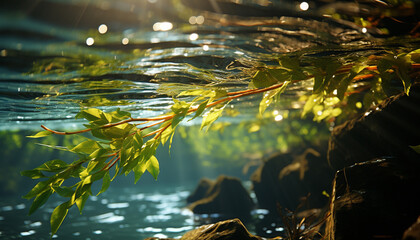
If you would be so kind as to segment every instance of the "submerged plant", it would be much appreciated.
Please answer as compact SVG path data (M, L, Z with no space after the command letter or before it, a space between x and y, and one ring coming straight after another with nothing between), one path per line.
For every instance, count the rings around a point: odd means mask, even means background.
M419 75L420 49L407 53L374 56L352 63L342 62L329 58L318 59L314 62L309 62L303 57L281 57L277 65L257 67L251 70L251 80L249 89L232 92L228 92L221 88L200 88L195 86L179 91L175 87L169 90L174 97L168 113L160 116L144 118L133 117L131 113L117 109L112 112L105 112L96 108L83 109L76 115L76 119L84 119L88 122L82 130L70 132L58 131L42 126L44 130L30 137L35 138L45 137L53 134L60 135L91 134L75 146L60 147L56 146L51 147L77 154L78 158L72 163L56 160L49 161L32 170L23 171L22 175L35 179L41 179L24 198L34 199L29 211L30 215L44 204L52 194L56 193L68 200L55 208L51 216L51 233L55 234L72 206L76 205L81 213L88 197L94 194L91 189L93 183L102 180L102 187L96 195L105 192L116 176L133 172L136 183L147 170L156 179L159 173L159 163L156 157L156 148L169 142L170 147L176 127L183 121L190 121L202 116L201 129L208 129L222 114L227 106L232 100L258 94L263 95L259 105L259 114L262 116L268 107L279 98L289 86L312 81L310 95L302 97L305 104L302 111L302 116L313 112L314 120L333 119L345 113L352 114L354 109L365 109L387 97L388 93L392 93L402 85L404 90L408 95L414 80ZM402 82L395 89L394 82Z

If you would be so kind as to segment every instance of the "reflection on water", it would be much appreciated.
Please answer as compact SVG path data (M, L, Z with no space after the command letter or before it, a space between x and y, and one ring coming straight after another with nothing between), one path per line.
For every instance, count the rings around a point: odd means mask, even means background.
M194 228L195 224L192 213L185 208L185 199L191 189L185 186L166 188L162 186L158 193L155 189L150 189L139 194L132 188L110 189L102 195L101 200L94 198L86 203L83 214L79 214L78 209L71 209L67 219L58 233L54 238L61 239L72 239L78 235L82 239L96 239L99 234L101 239L113 239L117 236L126 239L143 239L147 237L177 237ZM9 200L4 199L0 200L0 239L49 239L49 217L56 202L52 199L42 209L31 216L27 216L27 203L10 204Z
M90 1L86 3L77 1L40 1L30 4L20 0L13 4L5 5L0 16L0 49L0 122L10 124L17 128L32 128L47 120L51 127L53 120L58 124L71 123L80 106L108 107L115 106L131 111L134 116L154 116L164 113L172 98L156 90L164 84L173 83L178 88L196 85L211 87L218 86L233 91L247 87L252 68L267 64L277 64L278 55L299 53L309 60L314 57L329 55L351 59L363 57L389 49L411 45L412 39L402 39L397 42L388 42L372 37L376 28L366 28L329 17L322 17L313 8L312 3L302 2L291 3L272 1L246 1L221 3L217 6L206 1L201 4L190 1L172 1L166 0L150 1L142 0L138 1L122 0L115 2ZM231 102L243 117L253 117L255 112L248 106L255 106L259 103L254 97ZM290 86L291 94L283 96L291 99L284 108L299 106L298 98L308 85L302 82Z

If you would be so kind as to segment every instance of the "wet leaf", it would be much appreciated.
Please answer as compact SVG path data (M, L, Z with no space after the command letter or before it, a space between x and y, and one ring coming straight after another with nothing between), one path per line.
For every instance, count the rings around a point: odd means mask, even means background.
M107 137L107 139L120 138L126 137L134 127L134 125L125 123L113 127L101 129L103 135Z
M101 117L102 111L96 108L88 108L90 109L83 110L78 113L75 118L78 119L83 118L89 121L96 121L100 119L101 119Z
M204 101L201 103L200 104L195 112L195 114L191 119L187 120L190 121L201 115L205 109L209 101L210 100L205 100L207 101Z
M272 90L265 92L259 106L259 114L262 116L267 107L271 104L274 98L275 97L279 94L281 94L286 88L289 83L290 82L285 82L282 86Z
M217 120L222 114L224 109L230 101L229 102L225 102L225 103L218 106L213 107L203 118L203 119L200 130L201 130L206 127L207 127L207 131L213 122Z

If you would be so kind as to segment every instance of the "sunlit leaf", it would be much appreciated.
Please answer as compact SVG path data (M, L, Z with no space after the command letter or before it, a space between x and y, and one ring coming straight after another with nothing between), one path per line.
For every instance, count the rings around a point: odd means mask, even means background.
M173 133L174 133L175 129L173 125L170 123L166 123L166 124L162 126L162 128L167 127L162 133L160 137L162 145L164 145ZM167 125L171 124L170 126Z
M209 101L210 100L205 100L207 101L204 101L201 103L200 104L197 108L196 112L195 110L195 114L191 119L187 120L190 121L201 115L205 109Z
M84 194L77 199L76 200L76 204L79 210L80 214L82 214L83 209L88 198L90 193L86 192Z
M135 177L135 183L139 182L138 181L144 173L148 167L150 163L150 162L145 160L140 162L133 168L133 170Z
M52 132L48 131L40 131L42 132L38 132L37 134L30 136L26 136L29 138L40 138L52 135Z
M112 127L101 129L102 130L102 134L106 136L108 139L117 138L121 138L127 136L130 132L133 129L134 125L125 123L123 124L122 124Z
M49 180L45 180L47 181L42 181L37 184L24 196L23 197L23 198L28 199L30 199L37 196L38 195L49 189L50 189L49 183L50 185L51 181Z
M88 108L90 109L83 110L78 113L75 118L78 119L83 118L89 121L96 121L100 119L101 119L101 117L102 111L96 108Z
M69 202L65 202L56 207L52 213L50 222L51 224L51 232L53 236L57 231L58 229L61 225L68 212L69 204Z
M203 118L203 119L200 130L201 129L203 129L205 127L209 128L214 121L215 121L221 116L224 109L230 101L229 102L225 102L225 103L219 106L213 107Z
M141 131L137 131L135 135L133 137L133 145L135 148L140 150L142 147L143 143L143 139Z
M155 156L151 156L151 158L149 160L149 164L147 168L147 169L152 176L153 176L156 181L158 176L160 171L159 168L159 163L156 157Z
M107 171L104 176L103 179L102 185L101 189L97 195L98 195L104 192L109 188L110 184L111 181L109 172Z
M315 95L311 95L306 102L302 111L302 116L304 116L309 112L318 104L321 102L322 96L317 94Z
M102 148L99 143L93 140L89 139L79 144L70 150L77 153L82 153L91 154L97 150L101 148Z
M275 96L282 93L286 88L289 83L290 82L284 82L284 83L281 87L265 92L259 106L259 114L262 116L267 107L271 104Z

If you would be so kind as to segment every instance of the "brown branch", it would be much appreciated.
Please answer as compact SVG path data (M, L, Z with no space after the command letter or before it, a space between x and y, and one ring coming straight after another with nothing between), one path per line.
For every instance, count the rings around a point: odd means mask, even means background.
M172 125L170 124L168 124L168 125L159 129L160 130L156 135L154 138L155 139L159 138L159 135L160 137L162 133L170 126Z
M121 159L120 158L118 155L118 159L117 157L112 164L106 169L107 171L111 169L115 164L117 162Z
M114 156L101 170L101 171L105 170L109 170L108 166L112 163L111 162L115 161L114 160L118 155L117 156L118 152L116 152Z

